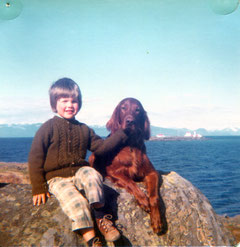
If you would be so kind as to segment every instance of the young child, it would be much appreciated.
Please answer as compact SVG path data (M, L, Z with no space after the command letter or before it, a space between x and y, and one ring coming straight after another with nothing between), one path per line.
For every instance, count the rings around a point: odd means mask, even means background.
M57 115L50 119L41 126L35 135L29 155L28 161L30 178L32 186L33 204L36 205L44 204L51 193L57 198L63 211L72 220L72 231L79 231L89 246L101 246L100 240L96 238L91 213L93 211L99 229L107 241L116 241L121 235L104 212L104 202L103 181L102 177L95 169L91 168L85 158L88 149L98 155L102 155L110 151L119 145L124 144L128 138L127 133L121 130L105 140L101 139L94 131L85 124L79 122L74 118L81 108L82 104L81 92L77 84L72 80L68 78L62 78L57 81L51 86L49 91L50 97L50 102L52 109Z

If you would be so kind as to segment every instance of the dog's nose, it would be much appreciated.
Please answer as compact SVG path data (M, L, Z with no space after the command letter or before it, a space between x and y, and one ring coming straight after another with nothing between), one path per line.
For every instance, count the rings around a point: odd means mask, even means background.
M126 118L126 123L127 125L131 125L134 124L134 119L130 116Z
M127 119L126 122L128 124L133 124L133 120L131 120Z

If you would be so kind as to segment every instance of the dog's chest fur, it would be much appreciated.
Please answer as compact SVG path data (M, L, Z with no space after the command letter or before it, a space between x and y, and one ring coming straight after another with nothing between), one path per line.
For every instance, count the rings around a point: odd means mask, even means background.
M122 164L120 165L126 168L128 168L124 171L127 172L129 176L135 179L139 179L142 178L143 174L142 169L144 161L143 152L139 149L135 147L133 147L127 146L120 150L120 152L115 157L112 162L112 164ZM118 169L117 166L116 169Z

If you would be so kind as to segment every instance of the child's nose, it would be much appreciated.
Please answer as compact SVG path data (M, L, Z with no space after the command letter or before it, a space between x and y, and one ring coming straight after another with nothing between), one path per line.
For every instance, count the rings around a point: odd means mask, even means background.
M71 107L73 105L71 101L68 101L67 104L68 107Z

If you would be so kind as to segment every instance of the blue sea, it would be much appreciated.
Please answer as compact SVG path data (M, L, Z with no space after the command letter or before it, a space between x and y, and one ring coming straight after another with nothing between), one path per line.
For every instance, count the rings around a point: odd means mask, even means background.
M146 142L147 149L147 153L151 161L157 170L161 170L165 172L174 171L178 173L183 177L192 182L192 184L201 190L204 195L208 198L216 212L221 215L234 216L240 214L240 136L234 136L230 137L211 137L201 140L151 141ZM9 162L17 162L22 163L27 162L28 153L30 149L32 141L32 138L0 138L0 161Z

